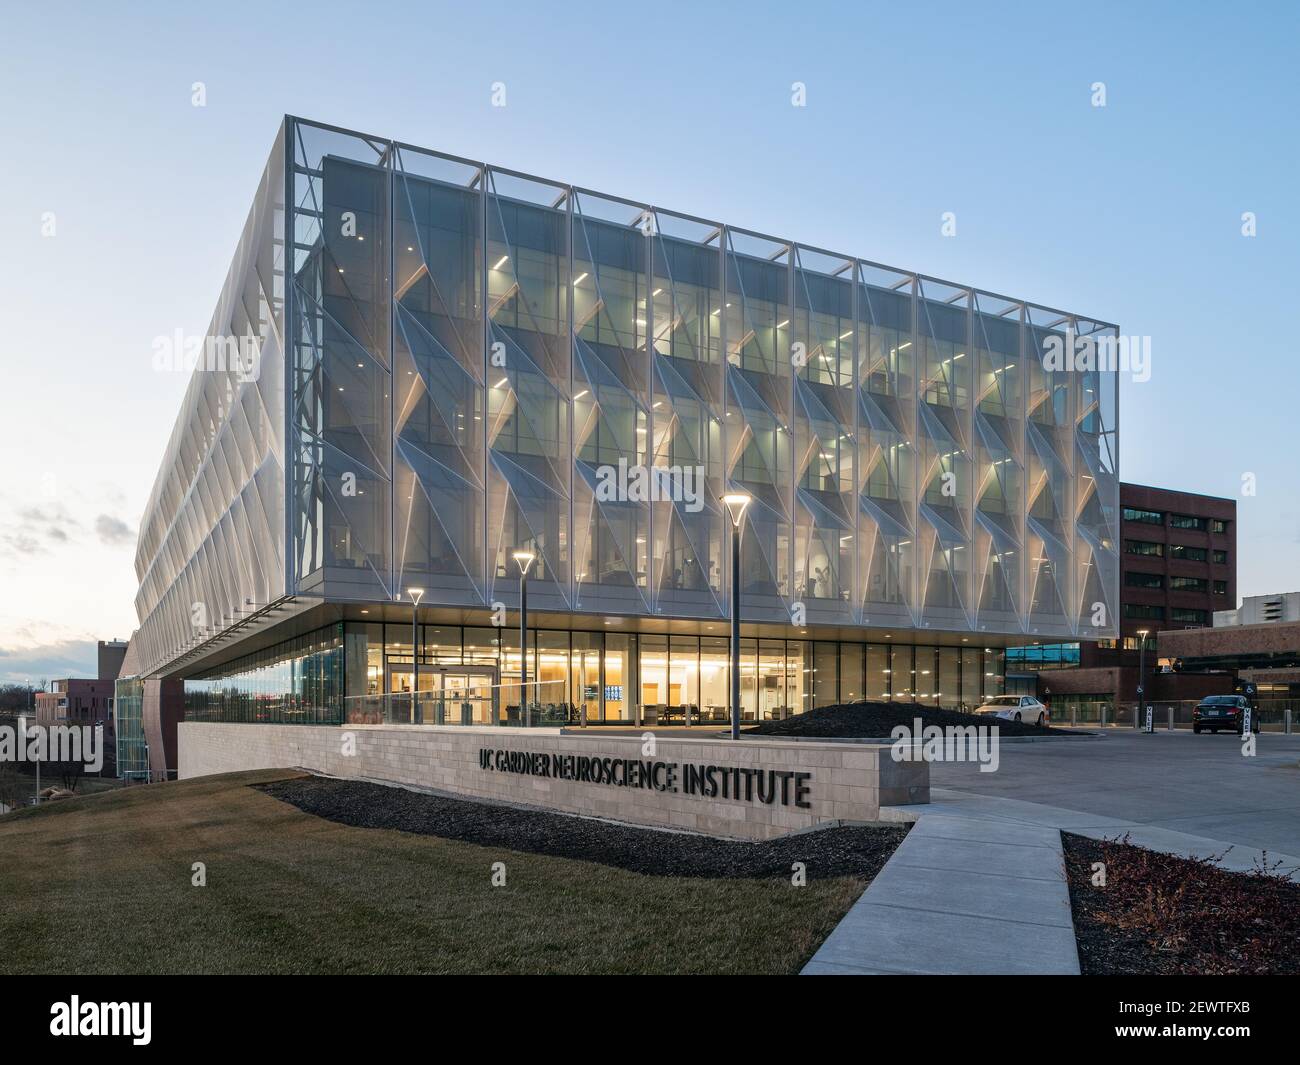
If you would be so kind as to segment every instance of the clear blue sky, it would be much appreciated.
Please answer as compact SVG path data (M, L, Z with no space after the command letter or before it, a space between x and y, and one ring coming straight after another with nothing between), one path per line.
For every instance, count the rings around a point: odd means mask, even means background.
M585 185L1113 321L1127 333L1153 337L1153 377L1122 385L1122 475L1127 480L1239 498L1241 594L1300 589L1300 477L1297 473L1297 189L1300 122L1300 5L1176 3L1004 4L542 4L496 1L491 4L80 4L11 5L0 77L0 214L7 243L0 261L0 330L6 399L0 434L6 476L0 484L0 680L53 677L90 668L87 639L127 635L134 626L133 537L186 381L150 369L154 336L205 329L280 117L289 112ZM1240 236L1242 212L1257 213L1258 237ZM940 236L941 214L957 214L957 237ZM491 107L490 85L505 82L507 107ZM1107 107L1091 107L1091 84L1105 82ZM794 81L807 85L807 107L790 106ZM1256 475L1257 496L1240 498L1242 474ZM206 84L206 107L191 106L192 83ZM55 236L40 233L44 213L54 212Z

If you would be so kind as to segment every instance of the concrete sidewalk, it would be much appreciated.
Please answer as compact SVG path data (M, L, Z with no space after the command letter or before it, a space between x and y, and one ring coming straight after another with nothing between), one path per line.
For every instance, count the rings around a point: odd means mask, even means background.
M1053 828L1015 822L973 811L922 806L909 808L922 815L899 848L802 971L805 975L866 974L1079 974L1079 968L1059 831Z
M864 974L1077 974L1079 969L1059 832L1065 831L1100 840L1127 837L1130 844L1185 857L1220 856L1219 868L1248 873L1265 861L1264 850L1161 826L1033 802L933 787L930 804L890 808L890 814L903 819L919 818L903 843L803 970L805 975ZM1300 856L1268 851L1267 860L1300 881Z

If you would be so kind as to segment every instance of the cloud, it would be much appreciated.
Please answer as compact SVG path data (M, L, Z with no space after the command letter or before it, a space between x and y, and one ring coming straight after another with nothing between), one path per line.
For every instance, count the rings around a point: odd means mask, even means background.
M52 547L70 543L70 531L75 532L80 529L80 524L59 505L49 507L31 506L19 510L16 515L17 521L9 526L0 528L0 555L29 557L44 554Z
M42 553L45 548L33 537L23 532L8 532L0 535L0 543L7 549L6 554L35 555Z
M97 646L95 640L65 640L57 642L27 647L0 647L0 683L35 684L43 679L50 680L71 677L91 678L97 675Z
M134 529L123 520L103 513L96 518L95 529L102 543L111 546L117 546L134 544L136 536Z

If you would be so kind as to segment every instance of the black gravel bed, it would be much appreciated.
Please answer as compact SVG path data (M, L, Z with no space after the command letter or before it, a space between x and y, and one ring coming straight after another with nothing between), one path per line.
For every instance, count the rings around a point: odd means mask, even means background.
M904 725L910 728L918 716L924 725L951 726L984 725L999 729L1003 736L1076 736L1082 733L1022 722L1007 721L991 716L979 716L912 703L863 701L821 707L781 720L765 722L743 731L750 735L840 738L887 738L895 726Z
M1300 974L1300 884L1287 880L1274 860L1261 865L1253 872L1233 872L1218 867L1219 857L1188 859L1131 845L1125 840L1097 840L1062 832L1062 840L1081 971L1085 975L1177 975ZM1097 862L1105 866L1105 886L1094 883Z
M803 862L809 879L847 876L873 878L906 835L907 825L840 826L754 843L633 827L585 818L453 798L372 783L319 777L303 777L257 785L258 789L309 814L354 827L390 829L524 852L593 862L648 875L663 877L737 879L791 878L793 862Z

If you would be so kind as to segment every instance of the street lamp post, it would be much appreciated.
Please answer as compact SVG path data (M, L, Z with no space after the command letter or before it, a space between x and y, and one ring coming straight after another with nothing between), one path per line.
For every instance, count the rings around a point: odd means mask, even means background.
M731 695L730 702L731 738L738 741L740 733L740 618L741 614L740 599L741 566L740 561L741 537L744 512L751 499L750 494L737 492L722 497L732 521L731 554L731 637L730 641Z
M40 805L40 793L41 789L40 780L40 756L41 752L38 745L38 755L35 766L36 774L36 785L35 804ZM28 684L30 699L29 705L31 712L31 716L26 720L36 722L36 713L34 697L35 691L29 679ZM25 726L24 730L23 743L27 744L27 734L28 730Z
M513 553L513 557L519 567L520 573L520 638L521 660L521 685L520 689L521 707L520 722L527 727L530 723L530 714L528 700L527 634L528 630L527 611L527 580L529 570L536 557L532 551L520 550Z
M419 587L411 587L406 590L412 601L412 663L411 702L409 720L413 723L418 723L416 715L418 684L419 652L417 613L419 601L424 593L424 589Z
M1149 630L1144 629L1137 632L1140 638L1139 679L1137 691L1138 699L1138 704L1135 716L1135 724L1139 729L1144 727L1146 697L1145 692L1145 647Z

